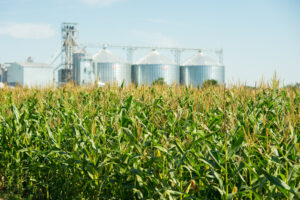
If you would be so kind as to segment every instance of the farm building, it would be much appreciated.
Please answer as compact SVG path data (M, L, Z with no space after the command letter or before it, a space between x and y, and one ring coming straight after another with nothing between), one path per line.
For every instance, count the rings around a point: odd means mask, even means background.
M10 67L8 67L7 72L7 84L13 86L18 85L32 87L44 87L48 85L52 84L53 78L53 70L51 66L47 64L43 63L37 63L33 62L30 58L25 62L19 62L11 63Z

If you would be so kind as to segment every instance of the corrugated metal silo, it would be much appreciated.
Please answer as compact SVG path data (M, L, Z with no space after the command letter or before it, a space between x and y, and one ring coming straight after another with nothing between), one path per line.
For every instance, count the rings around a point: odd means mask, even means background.
M131 65L127 63L120 58L116 56L108 50L104 49L100 50L96 55L94 55L93 59L95 66L95 70L96 78L101 82L105 83L107 82L112 83L116 83L120 86L124 80L125 85L126 84L130 84L131 82Z
M80 67L81 61L85 56L85 52L81 51L80 51L73 53L73 79L74 83L78 84L79 86L80 84Z
M80 65L79 74L80 74L79 79L79 83L80 85L89 84L87 85L94 83L95 81L95 77L93 67L93 60L88 58L84 58L80 60Z
M225 75L225 69L224 65L223 65L202 53L199 53L194 56L185 62L180 68L180 80L181 84L187 85L200 86L202 85L204 81L213 79L217 81L219 85L224 83Z
M7 74L7 69L3 66L0 64L0 82L6 82Z
M166 57L162 55L158 52L154 50L152 52L140 60L134 65L132 67L132 75L133 81L137 84L147 84L151 85L154 81L160 78L163 78L165 82L169 85L173 83L174 83L178 84L180 79L180 69L178 65Z

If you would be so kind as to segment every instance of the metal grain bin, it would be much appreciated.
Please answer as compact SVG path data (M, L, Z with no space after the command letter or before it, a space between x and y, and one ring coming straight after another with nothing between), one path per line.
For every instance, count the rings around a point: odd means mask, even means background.
M116 83L120 86L124 80L125 85L126 84L130 84L131 82L131 65L127 63L120 58L116 56L109 51L105 49L102 49L102 50L95 55L94 55L93 59L95 64L95 70L96 78L101 82L105 83L107 82L112 83Z
M80 85L89 85L94 83L95 81L93 66L93 60L88 58L82 58L80 62L80 70L79 75L80 73L79 79Z
M178 84L180 80L180 69L178 65L166 57L158 53L157 51L153 50L152 52L140 60L135 64L132 67L132 76L134 83L135 83L140 85L145 84L151 85L154 81L160 79L158 78L163 78L165 82L169 85L173 83L174 83Z
M204 81L213 79L217 81L219 85L224 83L225 75L225 69L223 65L207 56L202 53L198 53L198 54L194 56L185 62L180 68L180 80L181 84L187 85L200 86L202 85Z
M3 64L3 67L0 63L0 82L6 82L7 80L7 70L4 66Z
M73 53L73 79L74 83L78 84L79 85L81 84L80 77L80 71L81 65L80 67L81 62L85 57L85 52L81 51L80 51Z

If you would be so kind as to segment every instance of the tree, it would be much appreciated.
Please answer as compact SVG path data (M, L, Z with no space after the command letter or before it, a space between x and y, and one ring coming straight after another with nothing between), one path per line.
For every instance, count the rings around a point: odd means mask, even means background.
M296 89L300 89L300 83L295 83L294 85L292 84L288 84L290 85L285 86L285 88Z
M159 78L152 83L152 85L164 85L167 83L163 80L165 79L161 77Z
M217 86L218 84L217 80L211 79L209 80L205 80L202 85L202 87Z

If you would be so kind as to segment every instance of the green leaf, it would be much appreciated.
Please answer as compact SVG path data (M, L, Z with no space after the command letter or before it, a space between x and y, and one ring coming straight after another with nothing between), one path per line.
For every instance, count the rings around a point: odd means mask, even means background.
M231 144L229 153L229 157L233 157L231 156L235 154L233 153L236 153L242 145L244 141L245 137L244 139L244 135L243 133L239 133L239 132L235 135L237 135L234 139Z
M276 177L271 175L266 171L262 169L261 170L262 172L265 176L270 182L270 183L282 188L291 192L295 194L297 193L288 185L283 181L280 179Z
M133 188L133 193L137 195L138 199L143 199L144 197L143 198L143 193L139 190L135 188Z
M169 154L168 150L160 146L155 146L153 147L161 151L167 153L165 154Z

